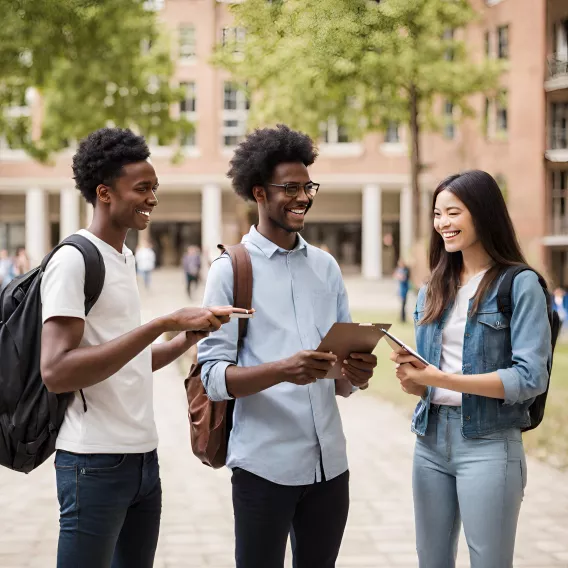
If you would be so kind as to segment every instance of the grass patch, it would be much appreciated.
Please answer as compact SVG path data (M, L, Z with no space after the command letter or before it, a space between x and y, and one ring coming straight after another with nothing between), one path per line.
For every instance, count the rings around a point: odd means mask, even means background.
M568 338L560 338L555 350L553 370L544 420L538 428L523 435L524 442L527 452L559 468L568 469L568 416L564 410L568 405ZM394 366L389 359L391 350L386 342L380 341L375 352L378 358L378 365L368 391L399 406L410 418L417 401L417 397L403 393L394 372ZM353 320L359 322L392 323L391 332L410 345L415 347L413 322L403 324L398 321L398 312L369 312L353 311Z

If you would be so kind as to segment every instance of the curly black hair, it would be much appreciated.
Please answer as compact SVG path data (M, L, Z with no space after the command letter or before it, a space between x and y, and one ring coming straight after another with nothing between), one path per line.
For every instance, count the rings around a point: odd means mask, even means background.
M130 129L112 128L102 128L93 132L80 142L79 147L73 158L73 171L77 189L81 192L88 203L95 205L96 201L96 189L99 184L111 185L121 174L122 167L127 164L144 161L150 156L150 151L143 137L135 134Z
M255 201L252 189L256 185L263 186L270 181L275 167L281 163L292 162L300 162L307 166L313 164L318 154L313 141L308 135L291 129L286 125L278 124L276 128L257 129L246 137L238 146L230 163L230 168L226 176L232 179L232 184L235 192L244 199L250 201Z

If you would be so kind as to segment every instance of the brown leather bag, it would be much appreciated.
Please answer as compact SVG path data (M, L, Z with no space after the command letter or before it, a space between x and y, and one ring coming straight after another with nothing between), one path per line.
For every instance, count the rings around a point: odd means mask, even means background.
M216 469L224 466L226 461L228 440L232 426L232 419L235 400L214 402L208 398L201 379L201 366L197 362L191 369L188 377L185 382L188 402L188 414L190 423L192 451L204 464ZM243 244L226 247L219 245L220 249L228 253L231 259L234 273L233 306L241 308L251 309L252 299L252 267L249 253ZM237 350L237 356L247 332L248 319L238 319L239 326Z

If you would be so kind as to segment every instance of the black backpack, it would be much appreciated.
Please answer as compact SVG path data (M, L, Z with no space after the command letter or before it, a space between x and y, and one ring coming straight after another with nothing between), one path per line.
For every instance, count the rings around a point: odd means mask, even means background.
M497 297L498 309L510 319L512 315L513 311L511 296L513 282L515 277L522 272L528 270L532 270L529 266L522 265L507 267L497 292ZM537 396L529 408L531 424L522 431L528 431L534 429L539 426L543 419L544 415L546 402L550 381L550 376L552 368L552 357L548 369L549 378L545 392ZM561 325L560 319L558 313L552 308L552 299L545 281L538 273L536 273L545 294L547 305L548 318L551 326L551 346L553 354Z
M13 470L28 473L40 465L54 452L58 431L63 421L68 403L72 394L55 394L48 391L41 378L40 365L42 318L40 287L44 271L53 254L63 246L73 246L81 252L84 258L86 270L85 285L85 315L89 312L96 302L103 288L105 273L104 261L98 248L86 237L74 234L63 241L45 257L40 266L10 282L0 296L0 464Z

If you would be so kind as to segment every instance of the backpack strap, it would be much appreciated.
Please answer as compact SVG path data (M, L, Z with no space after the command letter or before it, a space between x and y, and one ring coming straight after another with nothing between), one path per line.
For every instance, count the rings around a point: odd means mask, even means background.
M72 246L81 252L85 265L85 282L84 286L85 304L85 315L87 316L97 301L102 291L105 279L106 271L103 257L98 248L94 243L84 236L77 234L73 234L66 238L53 249L43 260L41 264L41 273L43 273L52 257L58 250L64 246ZM49 404L51 420L52 425L57 424L54 420L56 415L56 398L53 396L49 398ZM87 405L82 388L79 392L82 399L84 412L87 412Z
M517 275L525 271L535 271L527 265L517 265L509 267L505 270L497 291L497 300L498 308L500 312L510 316L513 312L512 291L513 281ZM546 282L541 275L535 272L537 276L546 298L549 321L551 321L552 307L551 297L548 291L548 287Z
M218 245L220 250L228 254L232 262L234 278L233 293L233 305L240 308L251 309L252 305L252 286L253 282L252 265L249 253L244 244L239 244L230 246ZM242 343L247 334L248 326L248 319L243 318L239 320L239 331L238 348L242 347Z
M106 272L103 258L97 246L87 238L81 235L73 234L65 239L50 252L43 260L41 266L42 273L44 272L50 260L57 251L64 246L72 246L81 252L83 256L85 264L85 284L84 288L85 300L85 315L87 315L95 304L101 294L104 283Z

